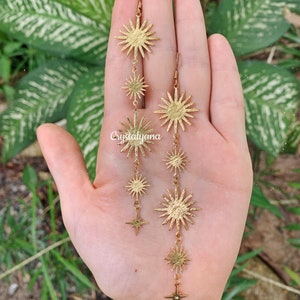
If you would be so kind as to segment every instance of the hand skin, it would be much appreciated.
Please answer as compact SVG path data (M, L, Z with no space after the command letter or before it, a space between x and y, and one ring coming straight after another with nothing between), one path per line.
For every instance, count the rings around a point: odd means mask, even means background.
M220 299L238 253L246 219L252 187L252 168L245 134L244 101L239 75L234 56L226 39L220 35L214 35L207 39L204 21L199 0L175 0L175 21L173 16L171 0L143 0L143 17L154 25L153 29L160 38L140 66L149 87L145 99L146 107L138 112L151 121L155 132L162 135L162 140L153 145L151 153L142 161L142 171L151 186L142 200L142 217L149 222L141 230L138 236L126 222L134 218L133 202L125 188L133 168L133 158L126 159L126 155L120 152L120 146L110 138L111 133L121 127L120 123L132 115L132 106L122 88L131 71L132 57L126 57L116 39L123 24L128 24L129 18L134 20L138 0L115 0L107 57L105 87L105 114L101 135L95 182L90 182L80 150L74 138L63 129L53 124L44 124L38 128L38 139L45 158L57 184L60 195L64 223L78 252L92 272L99 286L107 295L116 300L130 299L139 300L162 299L174 291L173 274L164 259L175 242L175 229L169 232L168 225L161 226L162 220L154 209L159 207L163 196L172 185L172 175L162 161L172 146L172 135L166 132L154 111L168 91L172 93L173 76L176 64L176 53L179 52L179 79L180 89L190 95L200 111L194 114L195 118L180 139L183 150L187 153L190 162L181 177L182 187L186 187L201 210L197 212L193 224L183 234L183 243L191 260L183 273L181 289L191 299Z

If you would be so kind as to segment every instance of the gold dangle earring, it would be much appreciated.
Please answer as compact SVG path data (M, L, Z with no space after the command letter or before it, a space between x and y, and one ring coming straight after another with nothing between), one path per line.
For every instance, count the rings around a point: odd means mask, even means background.
M143 76L138 72L139 56L145 58L145 52L151 53L151 47L154 46L154 41L158 39L152 30L153 24L148 25L148 20L142 21L142 2L139 1L136 14L136 23L134 24L130 18L129 25L123 25L123 29L119 31L122 35L115 37L119 40L122 47L121 51L127 51L127 57L133 53L132 68L131 75L127 78L123 88L126 94L132 102L133 108L133 120L127 117L127 121L120 124L124 127L120 130L122 137L120 144L122 147L121 152L127 152L127 157L134 155L134 159L133 174L125 187L134 201L135 216L133 220L126 223L132 226L137 235L143 225L147 224L141 216L141 199L143 195L149 187L147 180L141 173L140 169L141 161L141 156L146 157L146 151L151 151L150 146L154 142L149 138L153 132L150 122L143 117L139 118L139 105L142 101L148 86L145 81ZM141 104L144 108L144 103Z
M167 98L161 98L163 103L159 105L160 109L155 111L156 114L160 115L159 119L162 120L162 126L167 125L167 132L173 131L173 148L168 152L164 161L167 168L173 173L173 187L167 190L167 195L163 195L163 202L161 202L161 207L155 210L161 213L159 217L164 218L163 225L169 223L169 231L176 227L175 244L170 250L165 259L167 263L171 268L174 273L174 280L175 290L173 294L164 298L178 300L188 297L180 291L181 278L182 273L190 260L186 250L183 245L183 229L188 230L188 225L193 223L194 213L200 209L195 206L192 194L188 192L186 188L180 188L180 175L186 168L188 159L186 154L182 149L180 145L180 136L179 131L185 132L185 125L191 125L190 119L194 118L193 113L197 112L198 110L191 101L192 96L185 97L185 92L179 93L178 72L178 63L179 57L177 53L177 64L174 76L173 94L167 92Z

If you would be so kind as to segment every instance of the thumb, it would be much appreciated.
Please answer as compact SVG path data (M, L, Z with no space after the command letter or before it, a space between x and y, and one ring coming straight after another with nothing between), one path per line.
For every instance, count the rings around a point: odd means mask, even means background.
M65 129L53 124L44 124L39 127L37 131L38 140L45 159L57 185L60 196L62 211L66 227L70 227L77 218L76 216L78 213L83 211L87 203L85 195L88 195L87 190L93 189L87 172L82 154L76 141Z

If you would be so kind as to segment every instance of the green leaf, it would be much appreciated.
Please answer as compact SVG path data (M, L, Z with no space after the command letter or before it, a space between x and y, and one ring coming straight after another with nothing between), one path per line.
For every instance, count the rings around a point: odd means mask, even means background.
M296 154L299 146L300 140L300 122L295 122L292 126L291 131L289 134L283 149L282 150L283 153ZM300 61L299 62L300 64Z
M260 249L257 249L241 255L239 255L236 261L237 264L240 264L249 260L250 259L255 257L262 252L262 251L261 247Z
M234 300L236 296L248 289L252 286L256 284L257 281L253 279L243 278L245 279L241 279L239 283L235 284L231 290L230 288L230 291L226 293L222 296L222 300Z
M87 71L87 67L75 62L64 60L48 61L48 63L25 76L20 82L16 92L16 98L0 116L0 134L3 135L5 141L2 151L2 158L4 162L11 158L33 142L36 138L35 130L41 124L47 122L55 122L61 119L65 116L65 105L78 79Z
M67 122L67 127L70 132L77 140L80 146L84 156L89 174L92 179L95 175L96 160L101 126L104 108L104 73L103 69L98 69L98 68L89 71L77 84L72 94L68 111Z
M300 238L291 238L287 240L292 244L290 245L293 245L295 247L300 249Z
M0 0L0 26L1 30L28 44L32 45L42 50L62 56L69 56L87 62L97 64L101 63L105 57L109 32L109 26L106 24L98 23L52 0L18 0Z
M253 187L251 199L251 204L254 206L266 209L275 215L281 218L282 218L282 214L280 210L275 206L269 202L269 201L264 195L260 187L256 185L253 186Z
M289 224L284 227L286 230L296 231L300 231L300 224L294 223L290 224Z
M51 252L58 261L60 263L70 272L81 282L87 287L88 287L94 290L95 288L95 287L91 281L73 264L61 256L58 251L54 250L51 251L53 252Z
M209 31L213 33L218 32L226 36L230 43L236 55L239 56L243 55L265 48L276 41L286 32L290 25L285 19L283 15L283 9L286 4L281 0L222 0L213 18Z
M86 1L78 0L56 0L56 2L59 2L64 5L69 7L75 11L92 19L99 23L106 24L104 25L110 26L112 9L114 2L114 0L84 0Z
M295 272L288 267L286 266L284 266L284 269L293 281L299 286L300 286L300 276Z
M287 210L292 213L296 215L299 215L300 217L300 207L288 207Z
M290 133L295 125L296 119L296 114L299 104L299 83L293 75L285 69L257 61L246 61L238 63L244 92L246 107L246 112L247 134L251 141L259 148L276 157L284 146Z
M28 165L29 166L26 166L24 170L22 175L22 179L25 184L30 191L33 192L37 187L38 181L38 177L35 169L32 167Z
M2 55L0 52L0 78L1 78L5 81L3 82L8 82L10 77L11 67L10 60L6 55Z

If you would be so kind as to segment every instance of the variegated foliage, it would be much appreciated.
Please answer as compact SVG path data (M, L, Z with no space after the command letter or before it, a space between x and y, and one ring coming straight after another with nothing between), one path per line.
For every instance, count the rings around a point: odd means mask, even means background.
M77 139L83 151L91 178L94 174L99 133L103 116L103 89L104 73L103 69L109 32L113 0L38 0L0 0L0 29L15 38L36 48L41 49L52 55L56 55L58 59L49 62L29 74L20 82L16 92L16 98L5 112L0 115L0 133L4 138L4 146L1 158L6 161L30 144L35 138L36 127L43 122L53 122L67 117L67 128ZM277 155L284 146L289 149L295 148L300 136L299 124L294 121L299 98L297 82L289 72L263 63L253 63L241 62L240 67L241 76L245 93L247 113L247 132L250 139L260 148L273 155ZM299 0L288 0L284 2L279 0L223 0L212 17L210 32L222 32L229 39L236 54L240 55L258 50L278 40L290 25L283 18L284 3L288 4L290 9L299 8L300 4Z
M103 115L103 87L104 73L103 68L105 60L113 0L88 0L84 1L46 0L0 0L0 30L24 42L53 55L57 55L59 59L47 63L29 74L19 83L14 101L9 105L7 110L0 115L0 133L3 137L5 142L2 151L2 160L7 161L36 139L35 133L37 126L45 122L55 122L67 117L68 128L78 141L83 151L91 178L94 174L98 139ZM94 125L87 130L85 124ZM96 71L92 65L98 65Z
M245 98L246 108L246 115L247 133L252 142L256 144L261 149L275 156L284 149L289 136L293 131L296 121L296 112L299 106L299 83L293 75L284 69L279 67L256 61L246 61L239 64Z
M239 56L247 54L264 48L277 41L288 29L290 25L284 17L284 7L287 6L292 9L300 6L298 0L289 0L285 1L279 0L223 0L216 11L209 28L210 32L218 32L224 34L229 41L236 55Z

